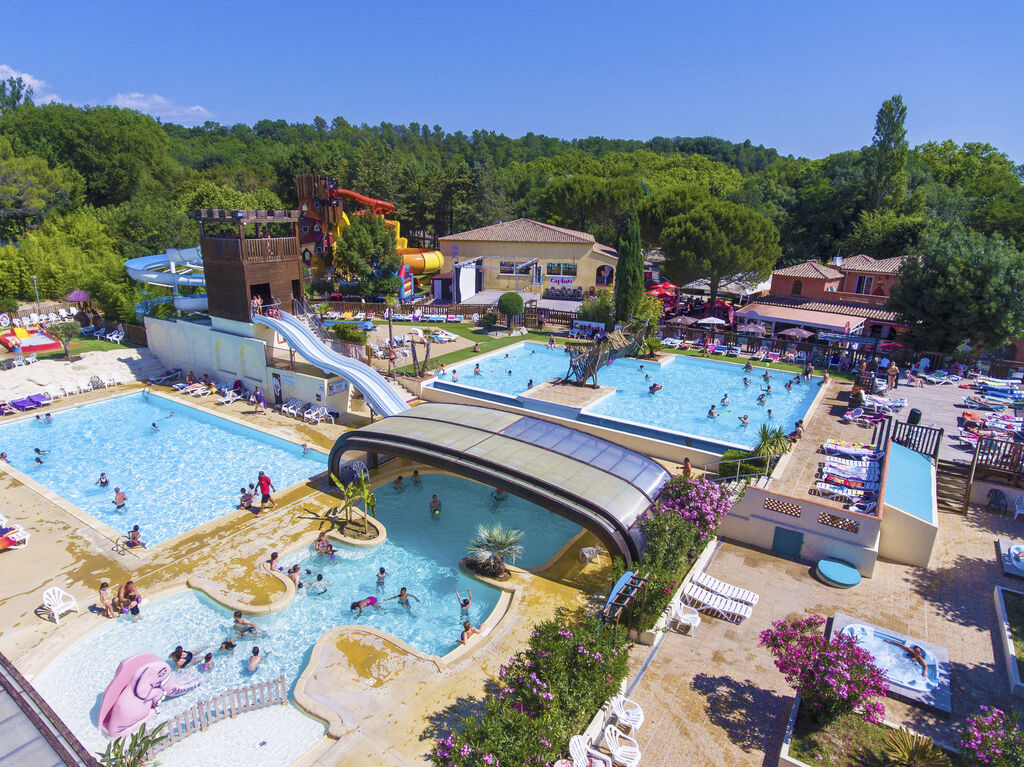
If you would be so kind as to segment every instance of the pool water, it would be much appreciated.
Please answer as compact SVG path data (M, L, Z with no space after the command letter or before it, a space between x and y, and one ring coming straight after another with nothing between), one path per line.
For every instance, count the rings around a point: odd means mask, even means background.
M615 360L597 372L597 384L615 389L615 393L585 408L583 412L697 436L714 441L749 447L757 444L760 424L791 430L795 421L804 417L818 391L820 378L800 382L787 392L785 382L797 377L795 373L776 370L771 372L772 393L766 396L766 405L758 405L757 398L766 382L761 377L765 369L757 367L750 373L744 373L742 364L672 354L667 362L660 364L625 358ZM451 384L453 368L459 375L455 385L512 396L527 392L530 379L536 385L567 374L569 357L562 348L550 349L540 344L525 342L453 365L439 378ZM716 418L706 417L711 404L722 414ZM664 388L653 396L648 392L653 382ZM747 415L751 424L744 426L739 420L740 415ZM721 405L724 394L729 396L729 405ZM474 367L479 363L480 375L474 375Z
M7 452L11 465L115 530L123 533L137 523L148 546L162 542L226 513L238 506L239 487L255 482L260 469L270 477L278 492L326 469L326 455L312 450L304 456L300 446L189 406L183 396L173 399L140 392L52 413L52 423L38 422L33 418L0 425L0 449ZM116 510L113 503L115 485L129 496L124 510ZM41 466L34 463L36 447L48 451ZM95 484L101 472L105 472L110 482L105 488Z
M886 485L885 503L934 524L935 490L932 479L933 474L931 461L928 457L906 447L893 443L890 449L888 472L889 480Z
M922 673L920 665L909 659L906 650L885 640L915 644L914 642L862 624L852 624L842 628L842 633L854 637L859 645L873 655L877 664L891 684L918 691L934 690L938 685L938 665L934 654L922 646L922 652L927 668L927 674Z
M161 704L159 716L163 719L224 690L284 674L292 687L307 663L312 646L330 628L347 623L370 626L393 635L425 653L441 656L457 647L463 619L455 592L473 597L469 618L477 627L491 614L501 591L459 572L457 564L479 524L497 522L524 531L522 566L535 567L549 560L580 528L570 521L513 496L497 503L486 486L450 476L432 474L399 490L389 485L377 491L377 516L387 527L387 541L370 548L341 546L333 559L313 552L311 546L282 558L284 565L301 564L306 584L321 573L330 585L324 594L312 594L304 587L284 610L251 619L268 635L240 641L232 657L215 651L232 630L231 612L203 595L191 591L149 603L143 600L141 620L133 624L127 616L109 622L96 618L99 627L64 651L32 683L89 748L100 748L103 741L95 724L99 699L121 660L147 650L164 658L178 643L190 650L208 648L215 653L215 666L210 673L186 670L184 674L202 673L203 684L196 690ZM266 657L254 678L243 671L255 643ZM370 595L382 600L382 609L367 608L359 618L349 603ZM386 598L396 594L403 585L418 598L408 611ZM427 508L433 493L443 501L442 514L435 519ZM388 573L384 590L377 591L375 574L382 565ZM324 732L318 725L313 742Z

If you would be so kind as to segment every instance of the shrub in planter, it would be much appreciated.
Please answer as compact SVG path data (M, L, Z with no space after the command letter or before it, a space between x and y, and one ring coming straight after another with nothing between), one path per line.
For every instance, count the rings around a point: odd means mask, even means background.
M853 637L839 633L827 641L822 631L826 619L818 614L806 618L775 621L772 628L760 633L760 644L774 654L776 666L793 688L801 694L807 713L816 721L827 722L843 714L855 712L866 721L880 723L884 714L884 705L881 701L888 691L888 684L881 670L875 665L873 656L860 646Z
M755 458L754 454L744 450L731 449L724 452L718 467L718 476L723 477L734 477L738 475L745 475L765 471L768 459L744 460L740 463L740 459L748 459Z
M492 312L487 312L480 316L480 323L481 327L488 331L494 328L498 323L498 317L496 313Z
M333 334L338 340L361 345L365 345L367 341L367 333L352 325L341 324L337 324L330 327Z
M968 717L963 726L961 733L961 752L968 764L975 765L992 765L992 767L1024 767L1024 735L1019 724L1019 718L1011 715L997 708L981 706L980 713Z
M731 500L726 490L719 485L704 478L690 478L679 476L671 479L665 484L653 513L654 519L675 516L692 523L695 529L696 539L699 544L705 543L712 537L731 508Z
M469 557L467 562L473 570L483 575L505 580L508 576L505 562L510 559L514 562L516 558L522 555L523 548L521 544L523 537L522 531L503 527L500 523L493 525L480 525L468 548Z

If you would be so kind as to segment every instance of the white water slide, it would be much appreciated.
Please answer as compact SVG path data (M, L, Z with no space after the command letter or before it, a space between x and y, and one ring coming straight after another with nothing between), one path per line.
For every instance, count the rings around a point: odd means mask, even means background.
M165 253L145 256L129 260L124 264L129 277L138 282L175 288L184 287L205 287L205 276L202 271L203 265L200 248L196 247L181 249L168 249ZM207 310L207 298L205 294L193 296L174 296L173 301L176 309L186 312L198 312Z
M394 415L410 409L405 400L391 385L389 381L371 367L360 361L340 354L331 349L300 319L286 312L280 312L278 319L257 315L253 317L253 322L271 327L286 340L287 344L310 363L326 372L337 374L359 390L374 412L386 416Z

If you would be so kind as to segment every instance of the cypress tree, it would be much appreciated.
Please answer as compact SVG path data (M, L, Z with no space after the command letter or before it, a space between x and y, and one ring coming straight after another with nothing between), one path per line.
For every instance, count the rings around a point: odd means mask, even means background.
M641 244L641 232L637 210L634 206L628 213L618 247L618 256L617 273L614 280L615 311L617 320L621 323L629 322L633 315L643 294L644 285L643 276L644 265Z

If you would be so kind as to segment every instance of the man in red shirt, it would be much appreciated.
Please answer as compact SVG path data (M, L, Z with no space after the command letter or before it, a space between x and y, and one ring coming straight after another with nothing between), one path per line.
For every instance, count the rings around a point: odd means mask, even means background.
M276 492L276 488L273 484L268 476L260 470L257 482L261 495L261 499L259 513L263 512L268 502L272 508L276 507L276 503L271 495L271 491Z

